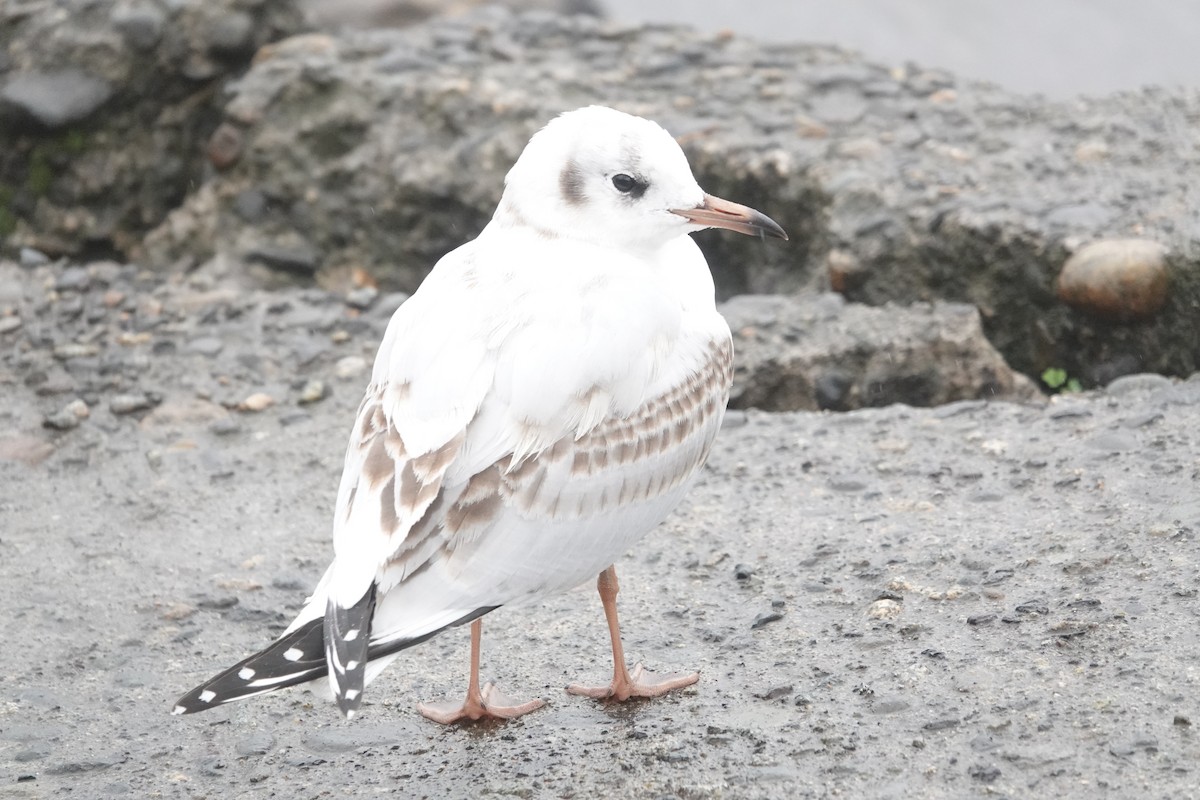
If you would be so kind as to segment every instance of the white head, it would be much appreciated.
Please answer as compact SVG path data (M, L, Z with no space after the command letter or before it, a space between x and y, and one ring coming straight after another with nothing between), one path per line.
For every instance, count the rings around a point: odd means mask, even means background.
M495 219L501 224L528 226L548 237L574 238L630 249L655 249L676 237L708 227L724 227L746 233L787 238L779 226L757 211L706 195L695 180L683 152L673 138L656 123L601 106L591 106L562 114L534 135L506 177L505 191Z

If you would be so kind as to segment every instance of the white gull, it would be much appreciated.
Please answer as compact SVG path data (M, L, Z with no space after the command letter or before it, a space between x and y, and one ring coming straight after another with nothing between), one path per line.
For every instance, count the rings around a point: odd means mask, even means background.
M454 626L472 622L471 677L465 701L419 705L422 714L442 723L487 717L512 718L542 706L541 699L515 704L490 685L478 686L481 617L493 610L563 591L597 575L615 658L612 683L594 688L572 685L567 691L599 698L653 697L697 681L698 674L656 676L625 664L616 612L617 579L612 563L670 514L703 464L721 423L732 379L732 345L729 327L715 309L713 282L704 258L688 234L711 226L787 239L778 225L757 211L703 193L677 143L656 123L595 105L564 114L535 134L508 174L498 211L479 237L442 258L414 295L397 310L388 326L351 433L333 526L335 558L299 615L279 640L181 697L173 711L187 713L324 677L347 718L358 710L365 685L404 650Z

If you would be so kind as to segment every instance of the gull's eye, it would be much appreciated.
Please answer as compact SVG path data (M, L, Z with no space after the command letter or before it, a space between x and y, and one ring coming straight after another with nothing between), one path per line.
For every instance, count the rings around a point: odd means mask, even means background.
M646 188L645 183L627 174L621 173L613 176L612 181L613 186L621 193L630 195L634 197L640 197L644 192Z

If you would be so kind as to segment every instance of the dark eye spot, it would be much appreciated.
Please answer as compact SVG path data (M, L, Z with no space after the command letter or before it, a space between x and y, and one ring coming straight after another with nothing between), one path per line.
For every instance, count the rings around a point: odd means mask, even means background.
M635 198L641 197L648 185L645 182L627 174L621 173L613 176L612 179L613 186L620 192Z

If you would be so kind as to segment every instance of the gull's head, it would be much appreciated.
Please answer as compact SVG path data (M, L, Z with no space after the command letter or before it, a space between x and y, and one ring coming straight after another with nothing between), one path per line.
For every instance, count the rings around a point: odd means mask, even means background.
M505 224L530 227L546 237L579 239L630 249L654 249L679 236L709 227L722 227L743 233L788 238L779 226L760 212L706 194L698 185L679 145L665 130L654 122L604 107L590 106L560 115L534 135L507 176L497 220Z

